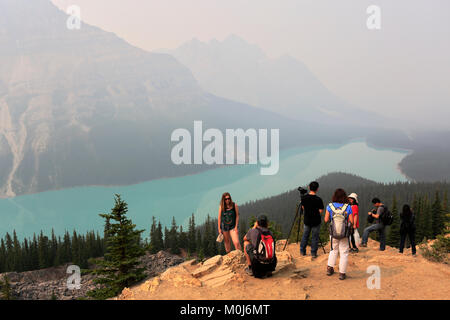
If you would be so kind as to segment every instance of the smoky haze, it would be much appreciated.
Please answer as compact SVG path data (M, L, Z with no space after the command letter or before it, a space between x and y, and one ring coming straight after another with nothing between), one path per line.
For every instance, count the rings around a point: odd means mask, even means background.
M81 17L85 22L115 33L137 47L150 51L161 49L174 49L193 38L206 42L216 39L221 41L231 34L235 34L262 49L269 57L274 58L287 54L304 63L331 92L361 109L379 113L397 120L396 125L402 128L449 129L447 120L450 116L450 89L450 2L434 0L430 1L402 0L395 1L381 0L376 2L363 0L343 1L326 0L317 1L286 0L281 2L262 0L206 0L190 1L178 0L158 1L130 0L125 3L119 0L78 0L76 4L81 7ZM368 7L374 4L381 8L381 30L369 30L366 25ZM68 6L74 4L72 0L51 0L60 8L65 10Z

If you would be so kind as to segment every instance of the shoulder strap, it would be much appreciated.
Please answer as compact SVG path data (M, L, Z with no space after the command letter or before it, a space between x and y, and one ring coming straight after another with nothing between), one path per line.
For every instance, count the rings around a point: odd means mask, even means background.
M333 203L330 203L329 205L331 209L333 212L337 210ZM340 209L343 209L341 210L346 211L348 207L348 204L344 204Z

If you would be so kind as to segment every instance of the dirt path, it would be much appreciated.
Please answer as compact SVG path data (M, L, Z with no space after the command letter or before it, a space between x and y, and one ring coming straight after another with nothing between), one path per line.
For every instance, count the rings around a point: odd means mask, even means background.
M246 275L243 270L245 264L240 252L229 253L234 257L216 257L222 262L212 261L210 265L190 265L186 263L181 266L171 268L170 272L157 278L153 278L144 283L123 291L119 299L152 299L156 300L177 299L212 299L217 300L252 299L262 300L273 299L337 299L341 300L356 299L450 299L450 266L442 264L429 262L420 255L413 257L409 251L401 255L397 249L387 247L383 253L379 251L377 242L370 240L367 248L360 248L360 253L350 254L346 280L342 281L338 279L338 264L335 268L335 275L326 276L327 255L320 249L318 258L312 260L310 256L299 256L299 244L290 244L287 249L288 253L278 253L279 266L271 278L257 279ZM379 266L381 273L380 289L368 289L367 280L372 275L366 272L370 265ZM329 253L329 245L325 250Z

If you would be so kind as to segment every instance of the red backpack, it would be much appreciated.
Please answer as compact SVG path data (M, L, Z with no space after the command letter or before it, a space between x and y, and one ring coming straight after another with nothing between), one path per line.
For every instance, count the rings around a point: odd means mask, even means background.
M259 232L256 245L255 251L255 257L259 262L263 264L267 264L273 262L275 255L275 244L274 239L270 231L262 231L261 229L257 228Z

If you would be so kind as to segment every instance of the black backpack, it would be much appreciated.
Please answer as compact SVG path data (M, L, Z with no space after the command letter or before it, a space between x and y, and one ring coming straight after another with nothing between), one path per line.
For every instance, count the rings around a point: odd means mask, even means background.
M382 225L388 226L392 224L394 219L392 212L385 206L383 204L384 210L380 218L380 221L384 224Z

